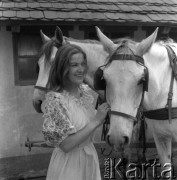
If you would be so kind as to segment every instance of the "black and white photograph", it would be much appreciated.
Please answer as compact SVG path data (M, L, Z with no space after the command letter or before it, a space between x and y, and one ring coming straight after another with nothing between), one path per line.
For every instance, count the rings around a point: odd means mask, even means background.
M177 0L0 0L0 180L173 180L177 179Z

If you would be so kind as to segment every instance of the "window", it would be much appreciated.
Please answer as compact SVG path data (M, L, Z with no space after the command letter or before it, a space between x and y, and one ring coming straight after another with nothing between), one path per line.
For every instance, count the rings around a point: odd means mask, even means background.
M101 27L101 31L109 38L113 40L119 38L127 37L132 38L133 38L134 32L137 28L136 26L115 26L109 25L111 26L103 26ZM99 40L98 39L96 32L95 26L80 26L80 30L86 31L85 32L85 38L88 39L95 39Z
M54 33L56 26L43 26L45 27L39 26L21 26L20 28L20 32L18 33L13 33L13 41L14 55L15 81L15 85L19 85L23 86L28 85L34 85L37 79L37 76L36 67L39 57L39 53L42 46L42 41L40 35L40 29L42 29L45 34L50 37L51 37L55 34ZM68 30L72 30L72 26L66 26L66 28L62 26L62 31L65 36L67 36Z
M30 85L34 84L36 79L37 79L36 66L37 62L39 58L38 54L42 45L41 39L39 35L40 34L30 34L32 35L27 34L23 34L19 33L21 34L15 34L14 37L14 42L15 66L15 84L18 85Z

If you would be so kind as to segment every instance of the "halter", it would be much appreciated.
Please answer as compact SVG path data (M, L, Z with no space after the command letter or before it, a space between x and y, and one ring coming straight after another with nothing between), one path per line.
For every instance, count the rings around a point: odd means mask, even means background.
M111 61L111 62L115 60L119 61L126 60L134 61L143 66L144 66L145 70L144 70L146 74L148 71L148 70L146 66L144 64L144 60L141 56L135 55L134 54L134 53L129 47L124 44L120 46L116 49L116 50L114 54L110 57L109 61ZM120 116L131 119L136 124L138 121L137 117L135 117L131 115L124 113L125 112L113 111L112 110L108 113L111 115L115 115ZM116 54L116 51L121 47L125 47L125 46L131 51L133 55L127 54ZM140 108L142 105L142 104L144 97L144 92L148 90L149 89L145 89L143 85L143 92L141 101L139 107L139 110L143 108ZM145 80L147 81L147 79ZM147 83L149 82L145 82Z

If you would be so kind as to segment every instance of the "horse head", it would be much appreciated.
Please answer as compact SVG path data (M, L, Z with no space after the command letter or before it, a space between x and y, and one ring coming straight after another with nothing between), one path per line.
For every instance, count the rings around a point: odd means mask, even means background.
M60 48L64 42L64 38L63 37L62 32L59 27L57 27L54 35L52 38L50 38L43 33L42 30L40 32L43 43L42 49L40 57L38 61L37 67L38 71L38 76L35 87L33 95L33 105L36 111L40 113L41 111L41 104L44 98L47 91L46 85L47 85L49 74L50 69L56 53L59 47Z
M122 148L130 144L132 137L133 130L137 120L136 116L143 96L143 91L147 91L148 79L148 74L147 69L144 63L143 55L147 53L153 44L156 38L157 34L157 30L150 36L139 43L129 39L120 39L117 45L112 41L101 32L99 28L97 28L97 34L100 40L104 47L108 51L109 55L106 65L101 67L103 79L104 79L106 87L106 99L109 104L111 108L110 115L110 124L109 131L107 135L107 140L109 144L117 148Z

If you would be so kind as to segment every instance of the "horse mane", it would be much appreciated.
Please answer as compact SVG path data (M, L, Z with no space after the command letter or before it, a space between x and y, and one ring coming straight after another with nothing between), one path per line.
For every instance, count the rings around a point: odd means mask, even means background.
M73 42L77 42L89 44L101 44L100 41L88 39L80 40L69 37L64 37L64 40L67 42L72 41Z
M50 40L45 43L43 45L40 51L39 56L41 57L44 53L45 55L45 62L49 62L52 51L52 47L54 46L54 41Z
M158 43L160 45L169 45L175 43L176 43L174 39L173 41L173 39L169 37L167 38L162 39L164 38L160 39L159 39L155 42Z

